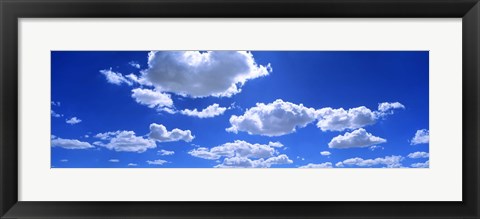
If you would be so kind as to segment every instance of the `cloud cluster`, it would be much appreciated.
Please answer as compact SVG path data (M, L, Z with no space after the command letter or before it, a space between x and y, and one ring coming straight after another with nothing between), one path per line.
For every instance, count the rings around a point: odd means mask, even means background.
M349 132L347 132L343 135L339 135L333 138L328 144L329 148L345 149L346 148L355 148L353 147L360 148L367 147L378 144L385 143L386 141L385 139L375 136L374 136L370 133L366 132L366 130L362 128Z
M79 123L83 121L82 120L76 117L73 117L69 119L66 119L66 123L71 124L69 125L74 125Z
M55 112L52 110L51 111L51 116L54 117L59 118L64 116L61 114L59 114Z
M134 61L130 61L128 64L133 67L139 69L141 68L141 66L138 62Z
M339 162L334 166L338 167L355 166L364 167L368 167L381 165L388 168L398 168L402 167L402 162L404 158L401 156L387 156L383 158L367 159L359 158L359 157L347 159L341 162Z
M134 84L120 73L112 71L112 69L103 69L105 70L100 70L100 73L104 75L108 83L114 84L116 85L120 85L123 83L124 83L130 86Z
M196 137L192 135L190 130L183 130L176 128L171 131L168 131L164 125L154 123L150 125L150 129L149 138L150 138L159 142L164 142L181 141L190 142Z
M107 149L112 150L119 152L133 152L142 153L149 149L156 148L155 141L150 139L146 139L142 137L136 136L135 132L131 131L118 131L114 132L99 133L94 137L109 141L106 143L99 141L92 143L95 145L107 148Z
M248 109L244 114L239 116L235 115L231 116L230 121L231 127L227 128L227 131L236 133L239 131L243 131L253 135L275 136L279 136L295 132L297 128L303 128L313 121L318 120L317 127L324 131L337 131L352 130L364 127L376 123L378 119L393 113L392 109L404 108L399 102L391 103L380 103L379 107L382 111L373 111L363 106L353 108L346 110L342 108L336 109L328 107L319 109L309 108L302 105L304 104L295 104L278 99L270 104L257 103L255 107Z
M210 118L221 115L228 109L225 107L220 107L219 104L215 103L216 104L211 105L204 109L200 111L199 112L196 108L192 110L188 109L181 110L180 113L184 115L201 118Z
M406 156L413 159L423 158L427 158L429 157L429 153L425 152L413 152L415 153L411 153Z
M324 162L326 163L316 164L310 163L306 165L298 167L301 168L333 168L333 166L331 162Z
M243 85L249 80L268 75L271 71L270 65L264 66L258 65L250 52L238 51L211 51L207 52L191 51L151 51L148 57L148 68L142 71L142 76L141 81L146 84L155 86L159 90L165 92L171 92L179 95L193 97L206 97L210 96L221 97L229 97L240 92Z
M267 104L261 103L257 103L256 106L249 109L243 115L239 116L233 115L229 120L232 127L226 128L227 131L236 133L239 131L243 131L252 134L268 136L279 136L295 132L297 128L302 128L304 127L316 119L316 113L315 109L306 107L301 104L299 105L284 101L279 98L272 103Z
M429 130L425 129L420 129L422 130L417 130L414 137L411 140L411 145L424 144L430 143L429 142Z
M90 143L86 142L82 142L78 140L74 139L66 139L58 138L54 136L52 136L51 145L53 147L60 147L66 149L84 149L95 148Z
M148 89L137 88L132 90L132 98L134 98L136 102L143 105L147 105L149 108L160 107L172 107L173 105L173 100L172 100L170 95L168 94Z
M283 146L283 144L276 142L269 142L269 144L253 144L239 140L223 144L209 149L204 147L196 148L188 152L192 156L204 159L213 160L217 160L224 157L223 162L215 167L219 167L223 168L230 167L230 168L234 167L253 168L251 167L267 168L277 164L288 164L293 162L285 154L277 155L280 153L275 149Z

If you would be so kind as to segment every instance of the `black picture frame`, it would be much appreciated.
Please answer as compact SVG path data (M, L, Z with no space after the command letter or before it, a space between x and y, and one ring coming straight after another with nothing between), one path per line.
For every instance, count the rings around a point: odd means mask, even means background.
M115 1L103 0L0 0L1 29L0 48L1 53L0 92L0 214L1 218L464 218L479 218L479 176L480 171L479 128L479 102L480 26L480 6L477 0L140 0L119 0ZM413 18L438 18L451 17L462 18L463 61L462 65L463 137L463 202L457 202L28 202L18 201L18 77L18 18L81 18L198 17L225 18L230 17L281 18L339 17L358 18L362 17L379 18L404 17Z

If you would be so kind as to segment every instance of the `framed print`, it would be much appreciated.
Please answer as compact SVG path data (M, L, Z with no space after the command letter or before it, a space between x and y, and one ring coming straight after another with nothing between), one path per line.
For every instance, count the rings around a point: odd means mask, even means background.
M43 1L1 1L1 147L1 218L84 218L198 218L202 217L241 218L479 218L478 82L479 46L479 3L473 0L463 1L424 0L412 1L253 1L91 1L85 0Z

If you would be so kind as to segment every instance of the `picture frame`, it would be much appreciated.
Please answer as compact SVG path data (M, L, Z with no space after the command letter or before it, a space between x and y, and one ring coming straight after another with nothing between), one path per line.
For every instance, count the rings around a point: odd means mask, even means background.
M479 218L479 188L480 157L479 142L479 100L480 28L480 6L477 0L415 0L407 1L385 0L302 0L298 1L288 0L237 1L203 0L196 1L184 0L147 0L143 1L125 0L116 1L70 0L2 0L0 4L1 22L0 99L0 214L1 218L186 218L473 218ZM421 18L462 18L462 61L463 141L462 149L463 161L462 181L463 185L463 202L458 202L276 202L78 202L30 202L18 201L18 131L18 67L18 18L147 18L244 18Z

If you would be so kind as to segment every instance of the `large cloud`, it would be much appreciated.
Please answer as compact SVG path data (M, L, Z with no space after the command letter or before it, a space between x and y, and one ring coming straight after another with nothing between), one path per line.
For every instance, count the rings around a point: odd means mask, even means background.
M151 149L156 147L155 141L141 137L135 135L135 132L131 131L118 131L114 132L100 133L94 136L103 140L107 140L110 142L105 143L98 141L93 144L104 147L111 150L122 152L133 152L142 153L146 151L147 149Z
M86 142L82 142L78 140L74 139L67 139L57 138L54 136L52 136L51 145L53 147L59 147L67 149L84 149L95 148L90 143Z
M190 130L183 130L176 128L171 131L168 131L164 125L154 123L150 125L150 130L149 137L154 140L161 142L166 142L179 141L181 140L186 142L190 142L195 138L192 135Z
M335 165L338 167L355 166L363 167L380 166L378 165L384 166L390 168L398 168L402 167L401 161L404 159L402 156L387 156L383 158L367 159L359 158L359 157L347 159L341 162L339 162Z
M343 135L337 135L339 136L333 138L328 144L329 148L338 148L336 149L353 148L355 147L360 148L367 147L373 145L384 143L386 142L386 140L382 138L373 135L369 133L368 133L365 129L362 128L355 130L352 132L348 132Z
M283 146L283 144L276 142L269 142L269 144L253 144L239 140L223 144L209 149L204 147L194 149L188 152L192 156L204 159L213 160L217 160L224 157L223 162L215 167L226 167L263 168L267 168L277 164L288 164L294 162L289 159L287 155L277 155L280 153L275 149Z
M333 166L331 162L326 162L324 163L316 164L310 163L304 166L300 166L299 168L332 168Z
M201 118L209 118L221 115L228 109L225 107L220 107L218 103L217 105L216 103L212 105L211 105L204 109L200 111L199 112L196 108L192 110L188 109L181 110L180 113L184 115L196 117Z
M173 106L173 102L170 95L152 90L139 88L137 88L132 90L132 98L134 98L136 102L142 104L142 105L146 105L151 108L158 107L171 107Z
M424 144L430 143L429 142L429 130L425 129L421 129L423 130L417 130L414 137L411 140L411 145Z
M170 92L185 96L196 97L205 97L210 96L225 97L229 97L241 91L241 86L248 80L268 75L271 70L270 65L266 66L258 65L250 52L236 51L212 51L208 52L190 51L158 51L149 53L148 62L148 68L142 71L142 77L140 80L144 84L153 85L158 89L165 92Z
M297 128L302 128L312 122L316 119L316 109L304 107L303 104L298 105L289 102L285 102L280 99L278 99L271 104L257 103L256 106L249 109L243 115L239 116L233 115L230 119L231 127L226 129L227 131L236 133L240 131L248 132L250 134L255 134L267 136L279 136L295 132Z

